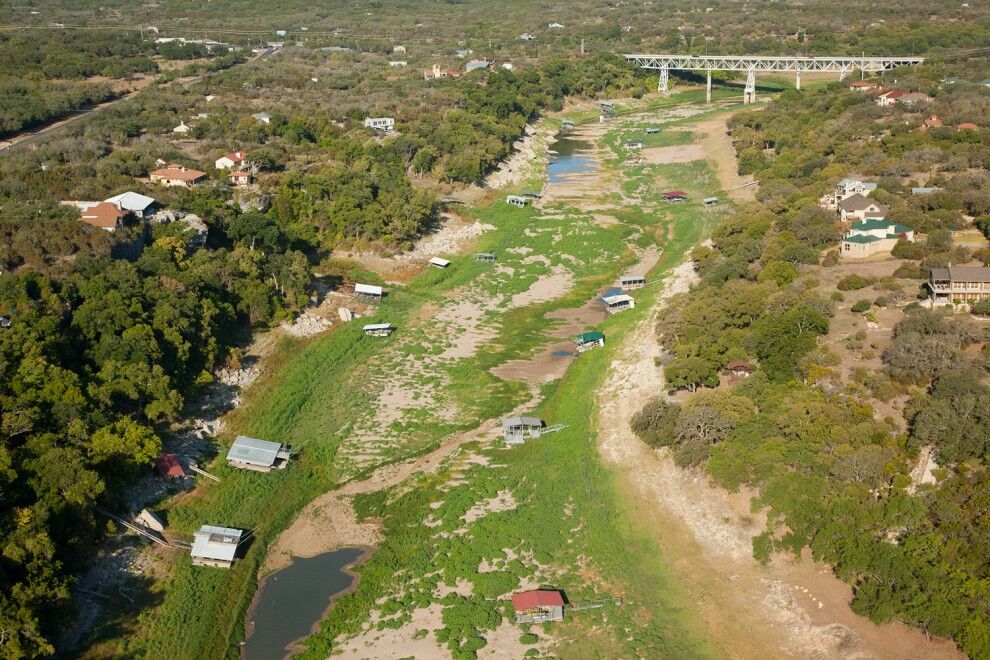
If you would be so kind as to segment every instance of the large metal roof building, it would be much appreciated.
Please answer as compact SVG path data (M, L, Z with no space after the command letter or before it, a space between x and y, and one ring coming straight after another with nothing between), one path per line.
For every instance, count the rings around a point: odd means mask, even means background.
M238 435L227 454L227 461L231 466L241 468L267 472L273 469L286 467L289 457L289 451L282 444Z
M203 525L200 530L194 533L194 541L191 551L192 560L195 565L206 565L227 568L233 563L240 542L243 534L242 530L217 526Z

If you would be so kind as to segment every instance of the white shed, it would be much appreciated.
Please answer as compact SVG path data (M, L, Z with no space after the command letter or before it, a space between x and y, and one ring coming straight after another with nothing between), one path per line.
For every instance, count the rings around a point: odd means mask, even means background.
M621 287L625 289L634 289L644 287L647 281L645 275L632 274L620 276L619 281Z
M273 469L282 469L286 467L290 458L290 451L281 443L262 440L238 435L227 454L227 461L230 466L238 468L264 472L269 472Z
M368 324L362 327L364 332L367 336L383 337L387 337L397 328L389 323L379 323L377 324Z
M355 294L362 296L381 300L383 296L383 288L380 286L357 283L355 286Z
M606 306L607 313L614 313L628 309L634 308L635 302L631 296L623 294L607 296L602 299Z
M434 257L429 260L430 265L440 268L447 268L451 263L450 261L439 257Z
M217 526L203 525L200 530L194 533L194 541L191 551L193 565L201 565L228 568L232 565L243 534L242 530Z

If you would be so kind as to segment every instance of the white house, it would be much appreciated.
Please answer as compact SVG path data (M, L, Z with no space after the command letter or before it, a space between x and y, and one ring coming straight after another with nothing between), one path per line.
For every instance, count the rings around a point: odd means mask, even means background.
M227 170L235 168L240 168L246 166L246 154L242 151L238 150L225 155L215 160L215 169L222 170Z
M837 206L843 221L852 220L882 219L886 217L887 208L879 204L873 200L859 193L855 193L839 202Z
M147 217L153 212L156 202L153 198L130 191L112 197L104 201L115 205L119 209L125 213L129 213L140 219Z
M180 124L172 129L173 133L182 134L186 134L192 129L182 121Z
M395 54L405 54L407 51L406 47L403 45L394 45L391 51Z
M889 253L901 237L913 243L914 239L914 231L906 226L884 220L872 219L853 224L843 237L841 244L841 257L856 258L861 258L884 252Z
M270 124L272 119L271 115L264 113L256 113L251 116L258 121L265 124Z
M394 130L395 121L394 118L388 117L373 118L369 117L364 119L364 127L371 128L385 132L389 132Z

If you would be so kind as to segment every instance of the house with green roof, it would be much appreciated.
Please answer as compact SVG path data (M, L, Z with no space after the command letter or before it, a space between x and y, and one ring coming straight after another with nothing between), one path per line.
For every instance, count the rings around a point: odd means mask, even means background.
M889 253L901 238L913 242L915 239L913 230L907 226L881 219L873 218L853 223L843 237L841 248L841 256L849 258L862 258L881 253Z

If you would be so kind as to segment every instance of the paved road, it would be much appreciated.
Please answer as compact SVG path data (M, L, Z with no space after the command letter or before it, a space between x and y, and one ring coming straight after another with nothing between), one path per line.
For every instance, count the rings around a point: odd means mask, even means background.
M87 109L81 110L67 117L52 123L34 132L20 134L15 142L5 141L0 144L0 156L42 141L64 127L78 121L87 115L104 110L109 107L138 95L147 88L142 88L128 93L117 98ZM166 86L176 83L186 86L196 83L218 72L210 72L201 75L177 79L162 86ZM276 50L272 48L267 48L246 61L248 63L253 62L268 56Z

